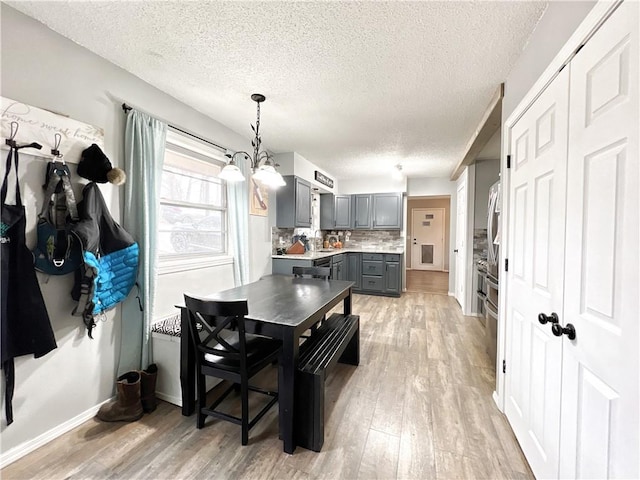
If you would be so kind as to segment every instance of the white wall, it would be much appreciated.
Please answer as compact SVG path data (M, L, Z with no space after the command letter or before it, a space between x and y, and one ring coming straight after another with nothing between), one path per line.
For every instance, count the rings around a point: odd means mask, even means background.
M333 175L318 167L313 163L309 161L304 157L296 152L288 152L274 155L274 160L281 166L277 168L282 175L294 175L311 183L312 188L317 188L320 193L340 193L338 180ZM333 179L333 189L315 180L315 172L316 170L330 178Z
M449 293L455 292L455 275L456 267L454 250L456 243L456 223L454 220L457 216L457 195L456 182L449 181L449 178L412 178L407 180L407 198L418 197L441 196L446 195L450 196L450 226L449 249L448 255L449 257Z
M340 181L340 188L338 193L343 194L360 194L377 193L400 192L407 192L407 186L408 182L406 178L399 180L392 179L390 175L386 177L372 178L368 178L365 180L356 179Z
M490 186L494 183L499 180L500 174L500 162L497 158L496 160L485 160L475 163L475 191L474 214L474 228L479 229L487 229L487 224L488 198Z
M597 1L552 1L548 6L531 36L523 52L507 77L505 84L505 92L503 100L502 115L503 123L528 91L593 7Z
M104 128L105 134L105 152L115 166L123 166L123 134L125 117L119 104L124 101L172 124L234 150L248 150L251 132L247 126L246 138L188 107L124 71L4 4L0 4L1 30L1 95L66 115L71 118ZM42 289L58 345L56 350L39 359L27 356L16 359L16 388L14 398L14 423L7 427L2 413L0 463L45 439L46 434L71 426L84 416L92 416L95 406L112 396L120 342L120 308L110 311L94 330L94 340L87 338L81 319L69 315L74 305L69 293L72 283L72 275L51 277L46 284L40 276ZM219 289L234 285L232 269L227 265L198 271L191 275L183 273L163 276L158 287L157 315L169 311L181 297L183 288ZM41 206L45 163L23 155L21 182L27 206L29 243L33 246L36 211ZM251 252L251 279L270 272L270 218L250 216ZM115 219L119 219L122 190L109 185L100 187ZM74 175L74 184L81 181Z

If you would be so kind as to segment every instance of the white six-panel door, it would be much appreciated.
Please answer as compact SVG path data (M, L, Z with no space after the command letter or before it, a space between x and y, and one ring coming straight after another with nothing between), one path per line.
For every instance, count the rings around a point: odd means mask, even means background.
M558 473L558 451L559 446L562 340L553 336L550 323L543 325L538 320L539 314L561 314L563 295L563 281L566 187L569 70L567 66L510 130L511 164L509 191L510 210L508 259L509 267L507 274L509 293L507 300L507 364L505 412L534 473L539 478L556 478Z
M640 356L640 282L639 109L639 2L623 2L509 131L511 161L509 196L508 296L506 301L507 371L505 382L505 412L537 478L640 478ZM559 319L552 334L552 323L540 324L538 313L550 316L554 311Z
M639 43L638 34L638 2L624 2L571 61L570 102L564 312L561 323L575 326L576 338L572 341L563 335L560 478L639 478L640 445L638 437L640 400L639 393L639 260L639 164L638 132L640 128L638 83Z

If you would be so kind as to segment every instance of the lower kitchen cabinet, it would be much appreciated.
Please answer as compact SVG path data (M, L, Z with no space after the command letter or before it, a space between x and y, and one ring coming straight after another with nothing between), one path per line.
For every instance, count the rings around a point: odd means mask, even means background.
M348 265L345 260L346 254L339 254L332 257L331 270L331 279L338 280L347 280L347 273Z
M306 267L331 267L331 257L326 257L314 259L288 258L285 256L276 258L272 258L272 274L280 274L291 275L293 271L293 266Z
M353 289L356 290L360 290L362 287L362 276L361 253L348 253L347 256L347 280L355 282Z
M286 258L282 258L272 259L272 274L280 274L291 275L293 270L294 266L306 267L310 267L314 266L313 260L297 259Z
M401 288L401 278L400 255L385 255L385 293L392 294L400 294Z
M401 254L387 254L363 253L361 265L361 285L358 289L365 293L395 296L400 296L401 290Z
M368 294L395 296L400 296L402 288L402 277L401 272L402 254L360 253L342 253L314 260L308 259L279 257L272 259L272 273L277 274L285 274L290 275L294 266L310 267L316 266L331 267L331 279L350 281L354 282L353 291Z

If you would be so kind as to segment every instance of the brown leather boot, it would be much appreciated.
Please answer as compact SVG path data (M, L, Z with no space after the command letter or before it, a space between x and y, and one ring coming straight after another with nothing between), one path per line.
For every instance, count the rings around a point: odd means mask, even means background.
M129 422L135 421L139 419L143 416L143 411L140 398L140 373L136 371L129 371L118 378L116 383L117 389L117 396L116 400L101 406L96 416L99 420L110 422L114 422L118 421Z
M153 364L149 365L147 369L140 372L141 376L141 401L144 412L149 413L153 412L157 406L157 402L155 394L158 368L155 363Z

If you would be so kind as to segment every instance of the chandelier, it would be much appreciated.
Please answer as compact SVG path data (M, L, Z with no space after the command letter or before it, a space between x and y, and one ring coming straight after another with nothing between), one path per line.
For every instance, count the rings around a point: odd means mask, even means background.
M236 164L236 157L244 158L250 160L253 179L258 181L270 187L275 188L286 185L282 175L276 171L275 167L278 166L273 160L271 155L264 150L260 152L261 143L261 139L259 131L260 125L260 103L265 101L266 97L261 94L252 94L251 99L257 103L257 119L255 127L250 125L256 137L252 140L253 152L253 156L244 151L240 151L233 154L227 153L226 156L230 158L229 162L222 170L219 175L220 178L229 182L240 182L245 180L244 176Z

